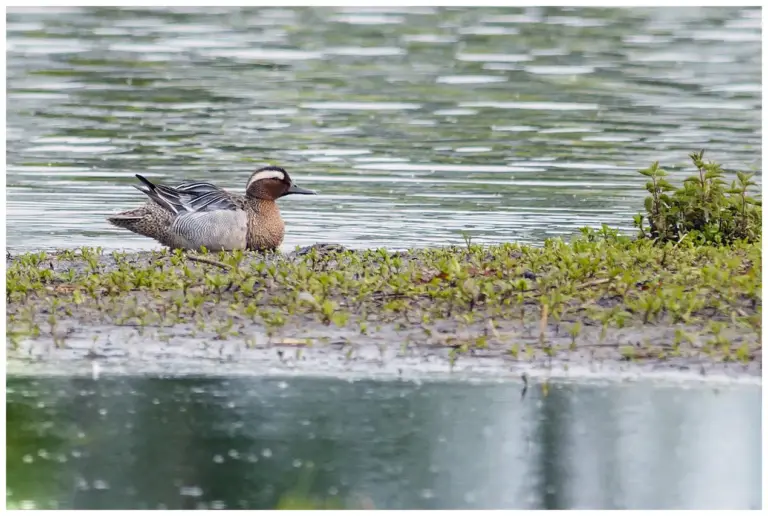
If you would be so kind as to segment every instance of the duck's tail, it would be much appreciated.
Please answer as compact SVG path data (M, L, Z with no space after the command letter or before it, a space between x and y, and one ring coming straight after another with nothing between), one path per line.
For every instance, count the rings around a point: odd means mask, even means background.
M148 215L145 207L141 207L136 209L131 210L112 215L106 218L109 223L117 227L128 229L133 231L133 227Z
M144 226L152 226L153 219L157 219L159 214L155 212L163 210L153 210L149 203L135 209L115 214L105 218L109 223L117 227L127 229L133 232L145 235L150 228ZM134 175L141 181L142 185L132 185L138 190L145 194L151 199L150 204L157 203L158 207L168 209L167 205L157 192L158 186L139 174Z

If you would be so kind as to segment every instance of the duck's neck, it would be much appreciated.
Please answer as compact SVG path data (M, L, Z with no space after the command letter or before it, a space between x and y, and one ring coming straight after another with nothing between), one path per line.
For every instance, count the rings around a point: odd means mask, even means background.
M247 202L249 213L247 243L248 249L257 250L275 249L281 245L284 235L284 224L277 203L269 200L253 199L249 199Z

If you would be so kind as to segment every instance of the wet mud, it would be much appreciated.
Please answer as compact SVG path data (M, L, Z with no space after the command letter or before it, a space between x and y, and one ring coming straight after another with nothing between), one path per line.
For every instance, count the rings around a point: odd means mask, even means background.
M739 285L760 270L752 249L730 254L729 277L691 276L691 271L719 265L717 253L686 251L669 258L648 247L641 252L627 246L534 248L513 245L396 252L348 250L325 244L283 255L227 254L200 256L169 251L107 255L94 250L7 256L7 354L10 372L52 370L89 371L96 363L102 370L270 374L276 372L342 374L346 372L397 375L426 373L508 375L582 371L591 374L687 372L693 375L760 376L762 363L759 320L762 300L747 288L712 297L711 291L724 288L718 281ZM615 270L624 261L635 264L629 275L621 276ZM579 258L592 272L564 266Z

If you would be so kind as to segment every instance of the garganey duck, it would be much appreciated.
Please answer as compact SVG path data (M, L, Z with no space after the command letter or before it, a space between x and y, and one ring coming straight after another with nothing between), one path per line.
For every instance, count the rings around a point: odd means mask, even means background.
M185 181L175 187L153 183L141 175L135 175L143 184L134 186L149 197L149 201L141 207L111 216L106 219L113 225L153 239L168 247L195 250L204 247L211 251L244 249L253 250L271 250L280 246L284 237L284 225L276 200L290 194L316 194L316 192L296 186L283 168L268 165L254 172L247 182L244 196L228 192L210 183Z

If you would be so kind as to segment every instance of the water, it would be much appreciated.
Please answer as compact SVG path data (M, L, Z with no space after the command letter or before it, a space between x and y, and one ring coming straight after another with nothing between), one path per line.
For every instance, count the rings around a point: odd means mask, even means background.
M135 249L158 248L153 241L109 227L103 217L144 201L132 187L137 171L157 180L206 179L241 192L249 172L265 161L285 165L301 185L321 191L322 196L285 199L281 204L288 227L284 248L331 241L349 246L402 248L463 242L462 231L470 233L476 242L519 241L536 243L549 236L571 234L580 226L604 223L630 231L632 215L642 209L644 179L635 172L658 159L679 179L688 175L687 154L702 147L728 167L758 172L761 167L761 11L757 8L676 8L618 9L499 8L178 9L12 8L7 16L7 244L13 251L85 245Z
M240 379L119 377L98 379L47 378L7 380L7 499L9 507L66 508L270 508L304 500L344 507L409 508L699 508L757 508L761 507L761 391L758 385L688 387L647 383L567 384L532 385L522 399L520 383L387 382L300 378Z

